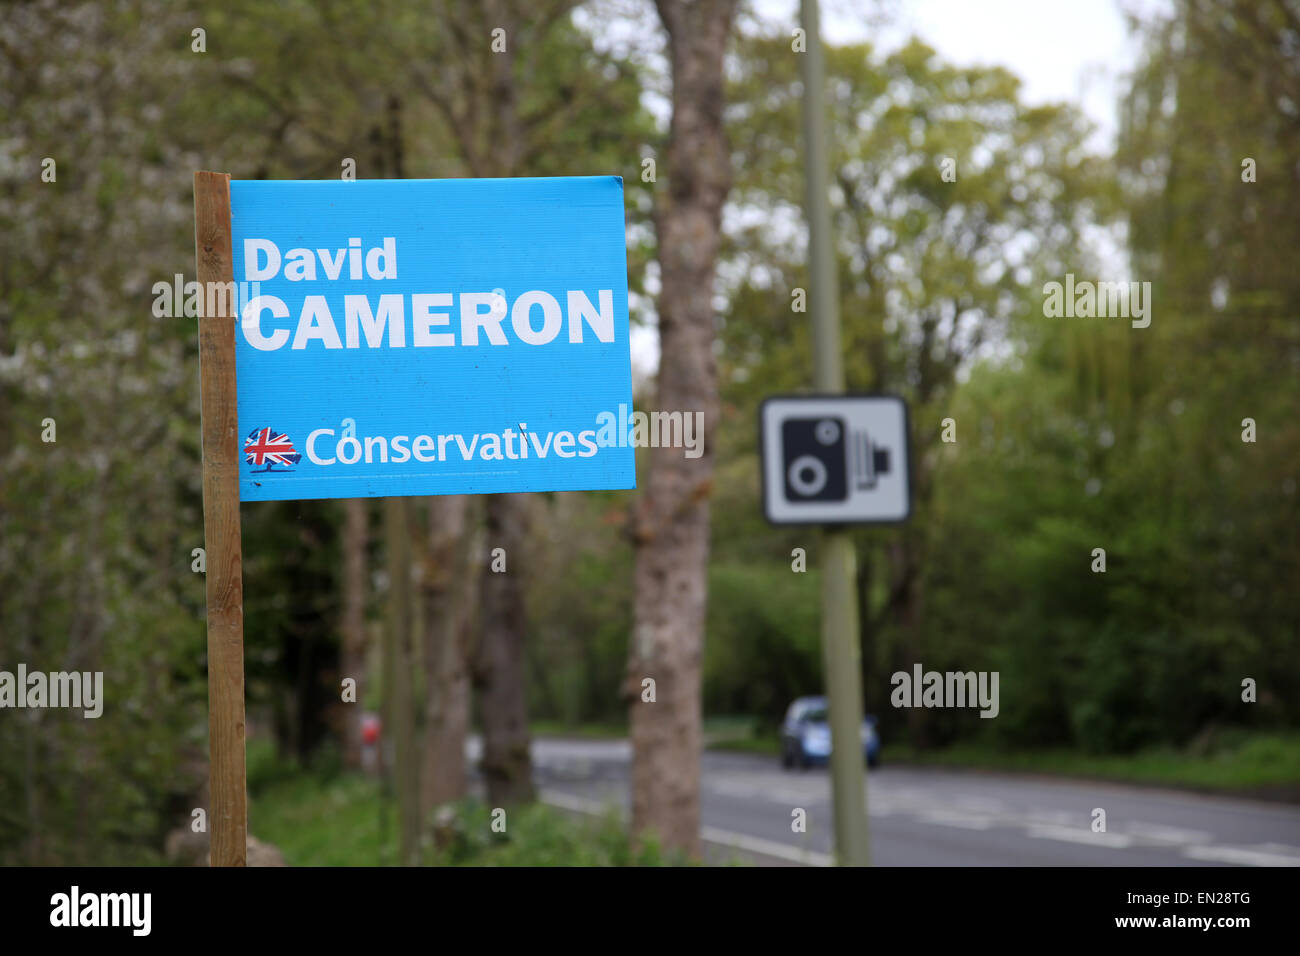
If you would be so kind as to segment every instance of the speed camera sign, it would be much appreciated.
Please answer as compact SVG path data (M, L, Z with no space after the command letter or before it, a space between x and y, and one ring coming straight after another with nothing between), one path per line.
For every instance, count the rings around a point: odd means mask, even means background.
M831 524L900 522L910 514L907 407L899 396L773 396L764 401L760 410L760 436L764 513L775 524Z

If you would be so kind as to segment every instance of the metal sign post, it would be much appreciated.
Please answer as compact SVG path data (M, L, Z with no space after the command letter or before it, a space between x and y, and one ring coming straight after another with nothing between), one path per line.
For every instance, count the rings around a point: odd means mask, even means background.
M822 593L822 638L832 737L831 767L837 858L841 865L864 866L870 862L864 766L858 742L863 713L857 604L855 597L856 556L847 530L828 529L823 536ZM816 390L829 394L843 393L845 384L841 350L838 290L828 202L824 71L817 0L801 0L801 20L806 36L806 53L801 56L803 72L806 204L809 233L810 298ZM801 488L819 488L807 498L823 492L818 467L801 460L798 468L784 472L792 493L798 497ZM828 439L831 425L813 425ZM789 436L791 441L801 441L800 433ZM810 440L819 442L816 430Z

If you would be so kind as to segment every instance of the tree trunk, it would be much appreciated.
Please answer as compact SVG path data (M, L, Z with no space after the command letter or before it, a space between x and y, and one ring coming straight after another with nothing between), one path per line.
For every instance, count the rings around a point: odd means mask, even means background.
M649 448L649 469L633 529L636 546L634 629L628 676L632 745L632 824L638 834L656 833L665 846L699 855L699 762L701 738L700 661L706 607L710 496L713 467L712 433L717 420L718 389L713 347L714 333L713 286L722 208L730 183L729 155L723 127L723 57L735 5L733 0L658 0L657 6L668 35L673 84L670 136L663 171L668 189L657 197L656 229L663 287L659 299L660 362L657 403L660 410L704 413L707 437L701 457L685 458L682 449ZM644 679L654 679L654 702L645 701Z
M393 784L397 794L399 813L399 864L405 866L418 863L421 822L419 814L419 772L416 755L411 667L412 655L412 620L410 516L410 498L390 497L385 499L385 531L388 549L389 595L389 616L385 695L389 699L388 720L393 746Z
M477 577L466 575L466 582L478 579L482 612L476 645L472 652L472 680L478 696L483 738L481 765L489 800L494 807L523 804L534 800L527 715L524 648L526 571L522 559L527 533L529 500L525 494L500 494L485 496L489 549L504 548L508 571L493 573L490 555ZM540 36L523 41L520 32L520 4L490 0L482 6L480 23L505 30L506 44L503 50L486 54L480 77L490 108L477 115L475 125L487 135L482 143L476 134L461 141L462 153L473 176L508 177L518 175L518 157L524 142L518 119L515 59L517 46L523 42L542 43Z
M917 663L924 666L923 633L921 624L922 606L922 588L918 548L911 536L911 528L904 528L890 547L894 578L893 588L896 595L897 626L899 631L902 669L910 674ZM923 708L907 708L906 716L911 746L923 749L932 745L928 712Z
M343 718L344 762L350 769L360 769L362 749L361 722L365 702L364 691L367 684L367 634L365 623L367 520L367 503L365 499L349 499L344 502L345 516L342 545L343 555L342 631L343 645L340 660L340 696L342 679L351 677L356 683L356 703L341 703Z
M495 807L519 805L536 799L531 776L530 738L527 719L524 642L526 620L523 587L523 561L529 528L530 495L524 494L498 494L487 498L487 544L489 551L481 572L482 625L475 660L475 685L480 695L480 710L484 740L481 767L486 783L488 800Z
M473 588L469 586L467 518L469 499L462 495L429 497L429 534L421 585L425 635L426 709L423 782L420 817L427 822L432 808L461 799L466 793L467 776L464 746L469 716L469 674L467 664L467 626Z

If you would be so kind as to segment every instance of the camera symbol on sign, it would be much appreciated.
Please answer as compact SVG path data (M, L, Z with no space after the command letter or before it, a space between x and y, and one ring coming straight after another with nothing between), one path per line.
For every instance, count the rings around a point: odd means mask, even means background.
M786 419L782 424L782 460L786 498L793 502L831 502L847 500L851 486L859 490L868 491L875 488L878 476L890 472L889 450L875 446L866 431L846 429L844 419L834 416Z

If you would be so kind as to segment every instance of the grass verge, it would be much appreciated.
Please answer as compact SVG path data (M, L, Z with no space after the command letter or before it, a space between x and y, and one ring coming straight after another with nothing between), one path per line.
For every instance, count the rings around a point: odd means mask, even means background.
M277 847L291 866L395 866L398 860L396 803L378 780L360 775L277 763L265 742L249 742L250 788L250 831ZM617 815L578 817L539 803L507 812L504 820L481 802L466 799L438 817L439 840L435 846L433 820L427 821L420 857L424 865L465 866L668 866L684 864L683 858L663 851L652 841L634 847Z
M1227 734L1211 745L1191 748L1155 748L1125 755L1096 755L1061 749L1008 751L978 745L962 744L936 751L919 751L906 746L887 747L883 755L892 763L1095 778L1121 782L1174 787L1300 802L1300 734L1295 733Z

